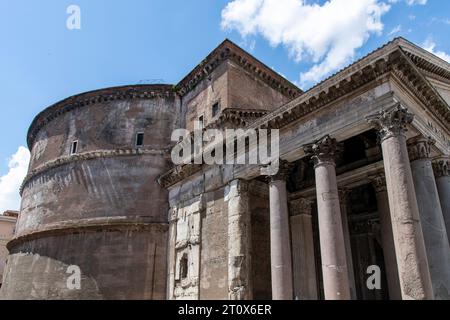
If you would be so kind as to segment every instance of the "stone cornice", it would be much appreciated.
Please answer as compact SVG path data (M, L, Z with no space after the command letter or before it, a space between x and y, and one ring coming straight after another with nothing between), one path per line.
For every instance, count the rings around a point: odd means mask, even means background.
M44 110L35 117L28 131L27 140L29 149L31 150L37 133L46 125L53 120L62 115L75 109L103 102L119 100L144 99L162 98L175 96L173 85L166 85L158 84L156 85L133 85L101 89L75 95L54 104Z
M249 72L274 89L286 96L293 99L302 94L300 89L254 57L230 41L225 40L214 50L182 80L177 85L177 93L181 96L185 95L196 87L196 85L212 73L220 64L228 59L238 64L240 67Z
M229 108L222 111L222 112L216 120L204 128L207 129L222 129L243 128L247 126L251 123L255 121L259 118L269 113L269 112L264 110L260 110L242 109Z
M177 166L163 174L158 178L158 182L163 188L167 188L198 172L202 171L202 165L187 164L185 165Z
M15 237L8 242L7 247L9 250L23 243L37 239L68 234L76 234L97 231L126 231L133 230L137 231L146 230L151 230L155 231L166 232L168 228L168 223L164 222L153 222L151 217L108 217L106 218L100 218L69 220L43 226L38 230L20 234Z
M47 162L40 166L28 172L20 188L20 194L22 195L24 189L28 183L36 177L43 173L48 171L74 162L90 160L96 159L117 157L126 156L153 155L166 155L169 151L169 147L166 149L159 150L138 148L139 149L124 149L104 150L100 150L76 154L68 156L64 156Z
M450 108L446 101L442 97L433 86L420 71L407 54L402 50L400 50L401 54L401 59L399 63L395 64L392 70L392 74L396 76L407 88L417 96L420 100L439 120L443 122L444 127L450 127Z
M251 129L264 129L268 128L279 129L307 116L312 113L322 109L328 105L374 82L385 78L394 77L406 86L436 117L446 128L450 127L450 108L430 83L426 79L411 59L414 51L420 52L422 56L426 56L422 49L401 38L397 38L376 50L344 69L326 79L292 101L250 123L246 128ZM444 76L447 64L439 62L432 54L431 59L437 68L426 67L429 70L437 72L440 76ZM404 51L403 47L409 49ZM421 67L425 66L423 61Z
M419 47L409 44L411 45L402 45L403 50L405 53L417 67L439 77L450 80L450 64L433 55Z
M450 108L429 82L422 74L399 45L403 40L397 39L376 50L343 70L320 83L294 100L281 107L251 124L250 128L271 128L278 129L306 116L337 100L374 81L384 76L394 75L412 91L446 127L450 127Z
M0 221L3 222L15 223L17 221L17 217L7 216L0 215Z
M7 210L2 214L4 215L0 215L0 217L3 216L17 218L19 214L19 211L13 210Z

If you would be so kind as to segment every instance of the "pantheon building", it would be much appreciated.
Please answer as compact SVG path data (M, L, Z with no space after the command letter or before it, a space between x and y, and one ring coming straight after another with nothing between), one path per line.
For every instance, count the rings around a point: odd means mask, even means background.
M14 238L7 245L9 252L0 297L4 299L62 299L339 300L415 300L450 299L450 170L450 64L402 38L397 38L304 92L232 42L225 40L176 85L134 85L103 89L75 95L48 107L37 116L31 125L27 137L32 156L28 174L21 188L22 203ZM193 132L195 122L207 129L279 130L280 167L276 175L265 176L260 165L239 165L173 164L170 152L178 142L171 140L173 130L183 128ZM79 287L69 285L78 270Z

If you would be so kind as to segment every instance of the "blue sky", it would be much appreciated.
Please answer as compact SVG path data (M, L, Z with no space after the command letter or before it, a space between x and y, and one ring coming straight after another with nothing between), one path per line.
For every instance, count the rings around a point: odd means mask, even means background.
M26 145L26 132L34 116L48 105L73 94L109 86L155 82L176 83L225 38L231 39L293 82L306 89L324 77L378 47L396 36L402 36L450 60L450 0L343 0L320 1L284 0L119 0L39 0L0 0L0 131L0 211L9 206L17 207L17 187L26 171L26 150L18 148ZM68 15L66 10L69 5L78 5L81 10L81 30L70 30L65 26Z

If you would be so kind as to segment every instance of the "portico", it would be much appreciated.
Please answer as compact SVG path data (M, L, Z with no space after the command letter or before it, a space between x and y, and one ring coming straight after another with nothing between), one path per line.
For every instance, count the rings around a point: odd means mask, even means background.
M180 210L188 199L200 199L205 210L201 225L227 211L228 218L237 213L244 223L233 225L233 237L228 237L228 248L240 248L239 259L243 264L229 262L236 249L224 250L214 263L214 268L219 268L222 257L229 261L224 280L238 273L242 292L250 291L254 294L242 295L243 299L256 298L316 300L387 299L422 300L447 299L450 286L449 264L450 254L448 238L450 185L448 165L450 150L450 107L426 77L433 73L450 76L450 67L401 39L385 46L279 108L242 126L248 129L278 129L280 138L280 172L268 178L261 173L261 165L196 166L188 165L171 170L160 178L160 183L169 189L171 207ZM236 206L236 198L229 197L234 181L246 181L245 206ZM367 286L368 272L370 266L379 267L381 288L373 290ZM196 274L201 282L195 284L200 293L211 285L206 275ZM200 247L201 262L211 263L206 252Z

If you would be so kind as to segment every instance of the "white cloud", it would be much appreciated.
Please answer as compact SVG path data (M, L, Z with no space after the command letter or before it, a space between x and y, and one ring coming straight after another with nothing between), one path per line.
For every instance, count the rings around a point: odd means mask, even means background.
M236 30L245 38L251 36L261 35L273 46L284 45L289 51L290 56L297 62L304 60L312 61L315 65L309 70L300 75L300 85L305 86L316 83L326 76L348 64L354 57L357 49L361 48L372 34L381 34L383 27L381 16L389 10L390 6L381 0L330 0L321 5L303 0L234 0L227 5L222 12L222 28L229 30Z
M398 25L392 29L392 30L386 35L391 36L400 32L402 29L401 25Z
M406 4L410 6L417 5L425 5L427 4L427 0L405 0ZM389 3L394 4L400 2L400 0L388 0Z
M436 44L430 36L423 44L424 49L425 49L430 52L442 59L450 63L450 55L442 51L436 51Z
M406 3L411 6L412 5L425 5L427 4L427 0L406 0Z
M0 214L7 210L18 210L20 207L20 200L19 189L22 182L26 175L28 169L28 165L30 160L30 153L27 148L20 146L15 154L10 158L8 166L10 167L8 173L0 177Z

